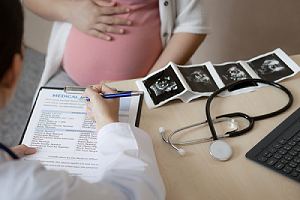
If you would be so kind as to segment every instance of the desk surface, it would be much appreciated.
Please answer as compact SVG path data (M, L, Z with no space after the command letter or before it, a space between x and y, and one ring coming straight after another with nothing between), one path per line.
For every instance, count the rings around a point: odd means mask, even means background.
M174 200L179 200L199 199L208 200L212 199L219 200L242 200L264 199L281 200L300 200L300 184L266 168L245 158L245 154L249 150L295 110L300 107L300 74L281 82L281 83L292 91L295 101L291 108L286 112L273 118L260 121L255 124L254 129L245 135L240 137L227 139L227 140L233 148L234 153L232 159L226 162L221 162L213 160L209 153L209 143L200 144L184 147L188 154L183 157L179 156L171 147L163 143L157 129L162 125L167 131L173 130L192 123L201 121L205 119L205 107L206 99L199 99L187 104L178 101L174 101L157 109L149 110L144 102L143 104L140 127L149 133L153 140L154 147L159 165L160 171L164 180L167 191L167 199ZM252 115L271 111L284 104L287 98L278 91L268 88L264 88L258 91L226 98L219 98L214 101L212 107L212 111L213 115L217 115L235 111L242 111ZM137 89L133 80L115 83L112 85L120 89ZM291 57L300 65L300 55ZM198 134L209 134L208 130L200 132Z

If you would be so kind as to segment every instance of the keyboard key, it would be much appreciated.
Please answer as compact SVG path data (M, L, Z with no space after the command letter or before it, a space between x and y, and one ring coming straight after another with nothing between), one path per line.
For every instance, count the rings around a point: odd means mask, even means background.
M296 145L297 143L294 141L289 141L288 144L292 146Z
M273 156L273 155L274 154L270 153L265 156L268 158L269 158Z
M274 144L273 147L277 149L282 147L282 145L278 143Z
M285 145L283 148L286 150L290 150L292 147L289 145Z
M295 156L299 153L296 151L291 150L291 151L288 152L290 155Z
M268 149L269 152L274 153L278 150L277 149L272 147Z
M267 164L269 165L273 165L278 161L276 159L272 158L271 158L267 160Z
M293 161L297 163L300 163L300 157L295 157Z
M283 155L287 153L287 150L281 149L277 152Z
M280 160L281 163L286 164L289 162L290 161L288 161L283 158L283 159Z
M300 173L300 166L298 166L295 170Z
M282 169L285 165L281 162L279 162L275 164L275 168L278 169Z
M261 154L264 156L268 155L270 152L269 151L265 151Z
M297 146L294 146L293 150L294 150L298 152L300 151L300 146L299 145L295 145Z
M278 153L277 152L274 156L274 158L279 159L283 156L282 155Z
M299 142L300 141L300 137L299 136L295 136L292 140L296 142Z
M297 167L298 164L294 162L291 162L290 161L289 166L293 168Z
M263 156L259 156L258 159L258 161L264 162L268 159L267 158Z
M289 161L293 159L294 158L290 155L285 155L284 158Z
M285 166L287 167L283 168L283 172L287 173L287 174L291 172L292 172L293 169L291 167Z
M272 156L273 154L268 151L266 151L261 155L263 156L267 158L273 157Z

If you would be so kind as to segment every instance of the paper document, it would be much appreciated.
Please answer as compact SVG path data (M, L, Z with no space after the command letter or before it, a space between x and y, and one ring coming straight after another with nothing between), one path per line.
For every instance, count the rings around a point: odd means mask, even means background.
M146 104L147 104L149 108L155 108L161 106L170 101L176 99L180 99L184 102L187 103L197 98L205 96L210 96L212 93L225 86L244 79L262 79L270 81L279 82L295 75L300 71L300 67L283 51L280 48L273 51L253 58L247 61L228 62L220 64L215 64L208 62L202 64L186 65L177 65L171 62L164 67L150 74L144 78L136 81L139 90L144 91ZM223 92L220 96L224 96L235 95L247 92L254 91L259 88L266 86L263 84L251 84L246 86Z
M23 136L22 144L37 148L38 152L36 154L23 158L26 160L40 160L44 166L49 169L60 170L66 170L72 175L80 176L86 180L93 182L101 175L101 171L105 166L105 162L98 153L98 135L96 129L95 122L87 117L85 109L85 102L80 100L81 94L66 94L62 89L42 88L40 91ZM127 122L135 126L138 121L139 113L139 105L141 96L133 96L120 99L119 120L122 122Z

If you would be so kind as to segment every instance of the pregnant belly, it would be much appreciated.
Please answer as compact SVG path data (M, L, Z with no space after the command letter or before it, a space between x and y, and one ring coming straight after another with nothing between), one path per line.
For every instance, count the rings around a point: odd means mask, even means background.
M145 76L154 64L161 53L162 47L160 36L159 24L154 24L153 26L149 25L143 27L139 26L126 27L126 34L122 35L113 35L113 41L107 41L86 35L75 28L72 28L66 45L63 62L64 69L75 82L80 85L88 85L98 83L103 80L120 80L136 78Z

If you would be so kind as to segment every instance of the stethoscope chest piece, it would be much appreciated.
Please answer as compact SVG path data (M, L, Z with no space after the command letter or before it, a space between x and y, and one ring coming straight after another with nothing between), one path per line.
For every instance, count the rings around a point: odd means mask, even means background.
M216 140L212 142L210 146L210 152L211 156L217 160L222 161L224 161L229 160L232 155L232 149L230 145L226 142L222 140Z

